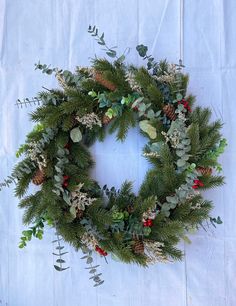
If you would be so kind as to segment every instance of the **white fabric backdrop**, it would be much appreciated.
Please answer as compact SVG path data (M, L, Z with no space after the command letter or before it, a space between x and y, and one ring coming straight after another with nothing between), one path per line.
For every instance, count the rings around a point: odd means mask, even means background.
M236 306L235 290L236 252L235 159L236 141L234 136L235 126L235 109L236 59L235 55L236 39L235 23L236 17L236 0L185 0L184 21L184 49L186 70L190 75L190 91L197 96L199 105L210 106L214 109L214 118L222 118L225 123L224 132L229 141L229 145L222 159L227 184L222 188L208 192L206 197L215 201L214 215L220 215L224 223L215 230L201 231L192 237L192 245L181 245L187 255L183 262L172 264L160 264L147 269L129 266L110 260L108 265L98 258L106 283L101 287L94 289L78 253L67 247L70 251L67 260L71 268L62 274L53 270L52 246L50 242L53 238L53 231L47 231L43 241L33 240L25 250L18 249L18 242L22 228L21 221L22 212L17 207L17 201L12 194L12 190L4 190L0 196L0 305L17 306L78 306L90 305L115 306L144 306L148 305L169 306ZM49 87L56 84L53 78L34 71L34 63L38 61L67 69L74 69L76 65L89 65L89 57L103 53L86 32L88 24L96 24L106 35L106 40L112 45L118 45L121 52L128 46L133 48L126 59L135 64L142 64L142 60L138 58L135 47L139 42L149 46L150 51L157 59L164 58L176 63L179 56L179 0L4 0L0 0L0 157L0 178L9 174L16 160L14 155L16 149L24 140L26 134L32 126L27 117L27 109L18 109L14 104L17 98L30 97L40 90L42 85ZM101 184L106 183L119 187L122 181L129 179L134 181L135 190L137 190L149 165L140 155L144 140L135 129L130 132L126 141L123 145L116 143L113 136L109 136L103 144L97 144L92 148L97 164L93 174Z

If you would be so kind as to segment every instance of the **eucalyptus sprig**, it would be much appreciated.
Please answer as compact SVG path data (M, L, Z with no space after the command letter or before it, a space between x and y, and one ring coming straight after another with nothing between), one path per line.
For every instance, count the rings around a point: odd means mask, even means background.
M26 106L39 105L41 104L41 100L37 97L34 97L30 99L28 98L24 98L23 100L17 99L16 106L23 108L23 106L28 107Z
M104 32L100 37L98 33L98 28L95 26L92 27L90 24L88 28L88 33L89 33L94 37L98 44L104 47L104 49L103 49L109 57L114 58L116 58L118 61L117 53L115 49L117 47L108 47L104 39Z
M63 240L60 236L58 232L57 231L55 232L56 238L56 239L51 242L57 244L56 249L57 253L53 252L53 255L57 257L56 262L56 264L54 264L54 268L58 271L61 272L66 270L70 268L68 267L63 267L63 263L64 264L67 262L63 259L62 255L63 256L69 252L62 252L62 251L64 248L61 243Z
M19 248L23 248L27 246L27 242L31 241L32 237L34 237L40 240L44 239L43 238L44 230L44 226L45 218L43 217L39 217L29 229L27 230L22 231L22 235L20 239L19 246Z
M95 282L94 287L96 287L101 285L105 282L99 277L103 274L101 273L97 273L97 267L98 269L99 265L93 265L92 251L86 246L84 244L81 249L84 255L81 259L86 259L86 263L90 266L84 269L88 269L90 274L93 275L89 278L91 279Z
M147 60L147 69L149 70L153 69L154 70L158 67L158 63L157 63L152 55L148 55L147 53L148 51L148 47L142 44L141 44L137 46L136 49L138 52L139 56L143 58L143 60Z

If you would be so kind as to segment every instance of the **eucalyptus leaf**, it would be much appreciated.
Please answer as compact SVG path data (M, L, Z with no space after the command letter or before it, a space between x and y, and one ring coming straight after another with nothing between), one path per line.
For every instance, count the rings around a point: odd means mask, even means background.
M181 159L180 158L177 162L177 166L180 167L181 167L185 166L186 162L185 160Z
M65 260L59 258L59 259L56 260L57 263L65 263Z
M144 97L140 97L136 99L132 105L132 109L133 108L137 106L143 101Z
M73 217L76 218L77 212L75 207L73 206L70 207L70 212Z
M139 124L141 130L148 134L148 135L151 139L155 139L157 136L157 132L155 128L149 123L149 120L142 120L144 121L140 121Z
M144 112L145 112L147 107L146 106L144 103L140 103L138 107L139 111Z
M170 197L172 196L168 196L167 195L166 200L171 203L176 204L178 203L178 198L176 196Z
M185 155L185 151L183 150L176 150L176 155L179 157L181 157Z
M147 118L152 119L155 117L155 114L153 110L151 109L149 110L148 110L147 114Z
M62 268L56 265L54 265L54 267L56 270L61 272L62 271L69 269L69 267L65 268Z
M93 262L93 258L92 257L88 257L86 261L87 264L91 264Z
M176 99L179 101L181 101L183 98L182 94L179 93L176 95Z
M81 141L82 139L82 134L79 127L77 127L75 128L70 131L70 136L73 142L76 143Z

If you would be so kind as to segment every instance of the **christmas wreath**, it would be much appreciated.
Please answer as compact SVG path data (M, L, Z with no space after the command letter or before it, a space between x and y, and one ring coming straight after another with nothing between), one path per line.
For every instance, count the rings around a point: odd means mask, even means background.
M75 73L66 70L62 70L37 63L36 68L47 74L55 74L61 89L46 89L34 98L16 102L20 106L35 103L40 104L31 114L31 120L37 123L32 132L28 134L25 144L20 147L17 153L17 158L24 154L24 158L15 166L11 175L2 183L1 187L16 182L15 193L20 199L19 207L25 209L23 220L26 225L32 224L28 230L24 230L19 245L22 249L33 236L42 239L44 224L47 223L56 228L57 240L55 268L59 271L66 270L62 239L83 252L96 286L103 282L96 271L91 254L95 251L105 258L109 254L127 263L135 263L145 266L155 262L181 259L183 253L176 246L181 239L185 239L188 232L198 228L204 221L209 220L213 223L221 223L220 218L210 218L212 203L201 196L200 191L221 185L224 178L217 173L222 170L217 160L227 143L220 133L222 125L220 121L210 122L211 111L207 108L193 107L195 97L186 93L188 78L182 71L182 65L171 65L165 61L156 62L153 57L147 54L148 50L146 46L140 45L136 48L140 56L147 61L147 68L124 64L125 55L118 57L114 48L109 48L104 40L104 33L100 37L96 27L88 27L90 32L113 60L94 58L90 68L78 67ZM101 187L90 175L90 169L95 164L88 148L97 140L103 141L107 131L116 133L117 140L121 141L125 139L128 129L139 124L141 133L148 138L142 154L150 161L152 166L140 187L138 194L133 194L131 182L125 181L120 189ZM33 194L26 194L31 182L41 187Z

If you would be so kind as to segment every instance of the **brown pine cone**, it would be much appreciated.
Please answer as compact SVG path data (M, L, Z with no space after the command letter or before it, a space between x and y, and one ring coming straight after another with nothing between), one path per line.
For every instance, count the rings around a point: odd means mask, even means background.
M132 247L134 253L137 254L143 254L144 252L144 244L142 240L140 240L136 239L134 242L134 243Z
M100 84L108 89L112 91L116 90L116 86L111 82L103 78L103 76L101 72L97 72L97 70L94 75L94 79Z
M175 121L176 119L175 109L173 105L169 104L168 104L163 107L163 111L170 120Z
M74 126L78 125L78 120L77 120L75 115L74 114L71 118L71 127L76 127Z
M38 169L35 173L32 179L32 182L36 185L41 185L45 180L45 171L42 169Z
M112 119L113 118L111 118L106 115L104 115L102 119L102 123L105 125L109 124Z
M208 167L199 167L198 166L197 171L201 173L201 175L206 176L210 176L212 173L212 168Z
M127 212L130 214L134 212L134 208L133 205L128 205L127 208Z
M79 208L76 212L76 216L79 220L80 219L83 217L84 213L84 211L80 209Z

